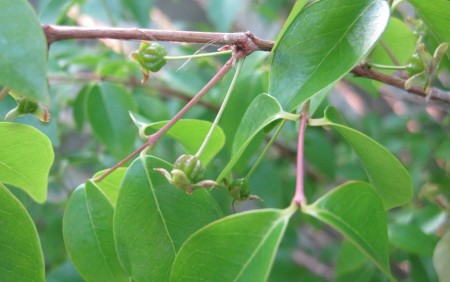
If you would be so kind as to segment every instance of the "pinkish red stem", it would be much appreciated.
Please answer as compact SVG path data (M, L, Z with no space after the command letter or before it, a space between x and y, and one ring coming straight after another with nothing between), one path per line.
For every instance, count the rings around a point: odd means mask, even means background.
M306 199L304 191L304 139L306 126L309 116L308 112L309 104L310 103L306 103L301 116L300 123L299 133L298 137L297 158L297 166L296 173L297 177L296 182L296 189L295 194L293 199L297 206L301 207L304 204L306 204Z

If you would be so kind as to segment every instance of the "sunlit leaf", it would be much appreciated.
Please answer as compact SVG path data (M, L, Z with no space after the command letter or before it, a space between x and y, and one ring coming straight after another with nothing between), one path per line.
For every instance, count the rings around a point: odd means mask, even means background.
M267 281L274 258L290 217L297 210L294 205L285 210L278 210L272 209L252 211L233 215L214 222L194 233L185 243L177 255L172 270L171 281Z
M85 186L81 186L74 191L69 201L65 211L63 223L63 232L67 250L73 263L82 276L88 281L130 281L120 265L115 248L113 236L113 207L104 194L91 182L87 182Z
M389 248L387 232L387 215L379 196L369 184L362 182L349 182L328 193L313 204L302 207L302 211L330 225L340 232L371 260L376 266L388 276L390 276L389 257Z
M211 127L212 123L207 121L199 120L190 120L186 119L184 120L180 120L167 131L167 135L172 137L180 143L186 151L186 153L194 155L198 150L203 142ZM214 130L209 141L200 157L200 159L204 165L207 165L219 152L223 147L225 143L225 136L222 130L218 125ZM163 127L168 121L164 121L146 125L145 133L148 135Z
M170 269L177 252L186 239L199 228L221 217L221 211L217 204L206 190L199 190L190 195L179 189L169 184L167 180L159 173L154 171L153 168L164 168L170 171L170 165L158 159L150 157L136 159L129 168L123 180L118 196L114 218L114 234L121 263L129 275L136 281L169 281Z
M43 134L31 126L15 123L1 122L0 127L0 182L12 185L22 189L28 193L36 202L43 203L47 195L47 185L49 172L54 158L54 154L52 146L49 139Z
M412 180L408 172L396 157L385 148L375 141L366 135L342 124L342 122L335 108L329 106L325 112L325 117L312 123L312 125L329 126L339 132L352 147L358 155L364 166L367 174L372 185L380 195L386 209L388 209L405 204L411 199L413 192L413 185Z
M21 281L25 282L30 281L45 281L45 270L44 259L36 228L30 216L23 205L20 202L5 186L0 183L0 253L0 276L2 281Z
M286 30L283 36L278 39L278 45L274 52L273 57L270 78L269 93L275 97L286 111L291 111L295 109L302 103L318 92L341 78L355 66L367 54L383 32L389 18L389 6L387 2L382 0L320 0L310 5L300 12Z
M17 0L15 1L0 1L0 70L0 85L6 86L17 95L27 97L35 101L48 102L48 91L46 75L47 63L47 42L41 26L33 9L29 2L24 0Z
M96 184L102 191L111 203L113 207L115 206L119 192L119 189L123 178L126 172L127 168L123 167L119 167L111 173L105 177L102 181L96 183ZM106 172L108 170L104 170L97 173L93 176L94 178L99 176Z

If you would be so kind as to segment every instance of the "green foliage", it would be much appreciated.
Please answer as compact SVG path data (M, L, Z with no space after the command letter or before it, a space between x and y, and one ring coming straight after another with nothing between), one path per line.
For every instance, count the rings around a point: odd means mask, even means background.
M324 196L311 205L303 207L302 211L332 226L343 234L375 263L386 275L390 276L389 255L389 249L387 233L387 216L380 198L367 183L359 182L349 182L335 189L330 193Z
M13 5L8 1L0 1L0 8L1 13L0 22L2 29L0 36L0 50L2 50L0 57L0 68L7 71L0 72L0 84L6 86L19 96L27 97L36 101L48 102L48 91L46 79L46 61L47 57L46 53L47 49L45 36L30 4L25 0L17 0Z
M33 0L36 14L25 0L0 1L0 67L0 168L0 281L330 281L445 281L449 275L448 192L450 144L447 134L450 122L443 106L432 102L450 90L448 51L448 1L418 1L352 0L208 1L131 1L117 0L87 1ZM210 91L187 112L179 111L218 71L229 56L196 56L183 63L174 62L181 55L212 52L221 47L214 39L204 46L156 42L150 35L145 42L108 40L57 40L47 47L40 23L87 26L92 21L96 26L129 27L127 34L146 35L134 27L167 26L196 31L237 31L232 34L195 33L187 42L198 38L246 39L224 49L252 52L251 35L240 33L245 26L261 39L277 38L271 52L254 52L233 62L240 71L229 71L220 82L212 81ZM387 67L385 72L407 88L420 87L440 95L426 98L426 107L401 99L403 90L348 74L357 64L369 68ZM416 10L416 20L406 19L412 8ZM178 33L162 31L159 36L171 36ZM199 20L191 20L193 13L201 13ZM306 199L304 204L296 203L299 195ZM209 136L213 121L219 122ZM350 123L346 125L338 112Z
M38 235L35 227L29 215L24 207L20 202L5 186L0 183L0 229L2 230L0 236L0 251L3 255L0 258L0 263L2 266L0 269L0 277L5 281L45 281L45 270L44 259L41 248Z
M87 182L85 186L81 186L74 191L66 207L63 224L64 237L66 246L71 259L77 269L84 278L88 281L93 281L97 280L106 281L128 281L128 279L119 263L115 247L113 236L113 207L106 197L96 185L91 182Z
M135 160L128 170L122 182L114 213L114 234L120 260L127 274L137 281L145 281L151 278L158 281L167 281L171 266L180 247L189 236L204 225L221 217L221 211L207 191L201 190L191 195L177 189L168 183L163 176L152 169L162 167L170 170L170 165L158 159L147 157Z
M35 128L25 125L4 122L0 124L0 134L2 142L0 148L0 172L0 182L20 188L27 192L35 201L42 203L46 200L47 194L47 186L48 174L53 161L54 155L52 147L49 139Z
M201 280L228 281L265 281L269 275L276 251L283 235L290 217L295 212L296 208L292 206L285 210L270 210L252 211L224 218L209 224L192 235L185 243L177 255L172 270L171 281L197 281Z
M134 111L136 107L135 103L124 89L116 84L106 83L102 83L92 88L87 98L86 105L86 109L89 121L95 134L105 145L111 152L115 156L119 159L127 155L133 148L137 135L137 131L133 126L132 121L128 114L128 111Z
M401 163L387 150L375 141L367 136L353 129L343 125L338 113L333 107L326 108L324 119L314 122L315 125L326 126L330 126L341 134L357 153L361 160L369 177L372 186L376 189L380 196L386 209L388 209L405 204L411 199L413 191L413 185L412 180L408 173Z
M436 0L430 3L418 0L408 0L415 8L420 17L425 23L428 27L431 33L436 39L439 42L450 42L450 31L448 28L448 20L450 16L450 3L445 0ZM447 50L447 57L450 57L450 50Z
M340 79L356 65L371 49L385 29L389 16L389 8L386 1L378 0L367 0L355 2L348 0L331 1L327 0L320 0L305 8L292 22L283 35L278 39L279 43L273 54L270 82L269 93L279 100L282 107L289 111L296 109L299 105L321 90Z
M186 152L190 154L194 154L198 151L212 124L211 122L200 120L179 120L175 125L168 130L167 135L178 141ZM220 127L216 127L213 132L210 139L203 152L199 157L203 164L206 165L218 154L225 144L225 136L222 129ZM168 122L165 121L140 125L145 135L149 135L162 127Z

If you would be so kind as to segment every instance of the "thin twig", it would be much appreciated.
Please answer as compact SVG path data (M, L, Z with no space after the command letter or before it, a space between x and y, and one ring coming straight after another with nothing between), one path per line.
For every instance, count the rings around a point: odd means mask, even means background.
M68 39L100 39L105 38L123 40L148 40L189 43L229 45L233 45L247 54L247 55L254 51L271 51L274 45L273 41L266 40L256 37L249 32L233 33L204 32L182 31L159 30L130 28L96 28L48 25L43 25L43 29L47 37L48 45L56 41ZM404 90L405 80L376 71L365 65L358 65L350 71L357 76L372 79ZM433 100L444 102L450 105L450 93L442 91L436 88L431 88L428 94L424 89L418 88L408 90L409 93Z
M132 159L141 152L147 148L151 148L177 121L181 119L183 115L187 113L210 89L222 79L225 75L232 67L235 61L237 56L242 56L242 54L233 53L232 57L224 64L221 68L211 79L190 101L174 116L161 128L155 133L149 136L149 137L145 144L144 144L129 155L118 163L109 169L101 175L93 179L94 182L98 182L114 171L125 163Z

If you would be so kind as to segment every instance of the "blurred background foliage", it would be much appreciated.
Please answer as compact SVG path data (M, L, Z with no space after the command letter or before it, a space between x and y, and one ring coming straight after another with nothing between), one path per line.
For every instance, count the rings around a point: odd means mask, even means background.
M56 151L56 158L51 173L48 201L42 205L36 204L20 191L13 191L26 206L36 223L43 247L49 281L82 281L67 257L62 236L62 218L65 205L72 191L100 170L110 167L142 143L128 113L133 112L153 122L168 120L212 77L226 58L192 60L188 63L170 61L160 72L151 75L147 84L141 85L139 67L128 59L128 54L139 46L139 42L107 40L67 40L52 44L48 59L48 75L51 92L51 122L45 125L30 115L21 117L15 121L36 126L50 138ZM414 178L415 197L408 205L391 211L389 217L392 269L396 276L413 281L437 281L432 262L433 251L438 240L449 230L450 164L450 127L449 106L426 101L398 89L349 75L335 86L314 116L321 117L325 105L331 104L337 107L351 126L374 138L398 157ZM33 0L33 4L42 23L83 26L108 26L207 31L250 31L261 38L275 40L293 5L294 0L184 0L100 0ZM290 223L271 275L271 281L316 281L380 281L376 270L334 231L306 215L298 215ZM315 128L308 128L306 136L306 190L311 202L347 179L365 179L365 173L354 152L337 135ZM289 205L294 191L297 124L288 123L267 156L249 181L253 193L265 200L236 204L237 211L258 207L284 208ZM229 160L234 133L247 107L256 95L267 92L270 53L257 52L247 58L228 107L220 123L226 135L226 146L207 168L207 173L213 180ZM399 62L404 64L415 49L416 40L413 7L402 2L382 39L398 57ZM229 74L185 117L212 121L231 79ZM244 176L258 156L271 133L254 140L235 172L237 177ZM171 138L165 136L151 153L172 163L184 151L181 146ZM216 51L216 46L163 43L171 56L192 54L203 47L207 51ZM450 61L445 57L433 85L445 90L450 88ZM381 47L377 45L372 54L372 60L378 63L393 64ZM231 213L231 204L224 191L212 191L227 213ZM0 105L0 116L4 116L16 103L8 96ZM425 41L432 51L437 43L426 33Z

